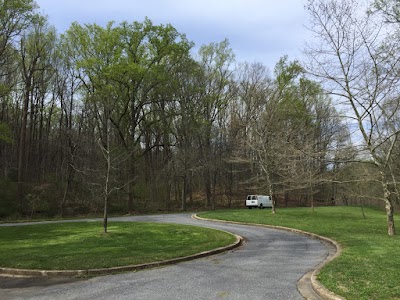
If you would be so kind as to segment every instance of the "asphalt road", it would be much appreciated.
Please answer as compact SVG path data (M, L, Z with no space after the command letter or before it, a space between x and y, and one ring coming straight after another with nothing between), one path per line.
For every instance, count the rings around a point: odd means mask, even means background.
M328 254L327 248L319 241L305 236L285 231L257 227L193 220L188 213L169 215L143 216L115 218L111 220L132 221L144 221L189 224L225 230L243 236L247 242L239 248L228 252L171 266L113 275L78 280L74 279L32 279L0 278L0 300L14 299L114 299L163 300L172 299L237 299L244 300L271 299L276 300L303 299L296 286L298 280L307 272L324 260Z

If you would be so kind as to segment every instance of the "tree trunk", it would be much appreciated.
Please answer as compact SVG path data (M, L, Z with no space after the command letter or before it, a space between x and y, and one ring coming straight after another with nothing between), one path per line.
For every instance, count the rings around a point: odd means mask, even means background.
M108 224L107 209L107 205L105 204L104 208L104 212L103 223L104 233L107 233ZM106 199L105 201L107 201Z
M135 163L135 159L131 156L130 155L129 162L129 166L127 169L127 177L128 177L130 181L127 186L127 212L128 214L132 214L134 212L135 208L135 200L134 191L135 183L136 171L137 171Z
M386 203L387 221L388 229L388 233L391 237L392 236L396 234L395 230L394 217L394 209L392 203L389 201L387 201Z
M270 179L269 171L268 173L266 170L264 170L266 174L267 179L269 183L268 185L269 187L269 196L271 197L272 201L272 208L271 212L272 214L276 214L276 200L274 195L273 197L273 189Z
M109 110L109 106L108 104L105 110L105 129L104 127L106 143L104 149L103 149L105 160L106 158L106 170L104 188L104 212L103 221L104 233L107 233L108 219L108 203L110 191L110 186L109 188L110 183L111 163L110 137L110 122L109 117L110 113Z
M310 203L312 212L315 212L314 207L314 194L312 189L311 187L309 193L310 197Z
M182 193L181 198L182 196L181 203L181 209L182 211L186 211L187 209L186 201L187 195L187 180L185 175L183 178L182 189Z
M26 130L27 124L28 112L30 93L30 85L27 84L24 97L23 109L22 114L22 118L20 134L19 148L18 163L18 176L17 195L18 203L20 212L22 210L23 200L23 184L25 177L25 173L26 151Z
M104 208L103 219L103 223L104 233L107 233L108 219L108 206L109 188L108 186L109 182L109 173L110 169L109 166L110 166L108 162L107 168L107 172L105 185L104 190Z
M67 196L68 194L69 188L71 184L73 176L73 173L74 171L70 164L68 164L68 170L67 179L64 190L63 197L60 203L60 217L63 218L64 214L64 210Z
M208 168L209 168L207 165L207 168L204 172L204 179L206 198L206 207L209 208L211 207L211 203L212 201L211 196L212 198L211 184L210 171Z
M127 195L127 210L128 214L132 214L134 210L134 199L133 194L130 190L130 187L129 189ZM130 186L130 184L128 185Z
M394 208L390 195L391 194L389 190L387 181L384 172L381 172L382 180L382 186L383 188L385 205L387 217L387 227L388 233L391 237L392 236L396 234L395 230L394 217Z

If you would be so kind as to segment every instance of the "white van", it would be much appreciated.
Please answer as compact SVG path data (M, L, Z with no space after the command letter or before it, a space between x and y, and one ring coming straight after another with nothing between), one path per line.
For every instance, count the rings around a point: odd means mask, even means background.
M257 208L257 207L261 209L267 207L272 207L272 199L270 196L260 195L248 195L246 201L246 206L250 209L254 207Z

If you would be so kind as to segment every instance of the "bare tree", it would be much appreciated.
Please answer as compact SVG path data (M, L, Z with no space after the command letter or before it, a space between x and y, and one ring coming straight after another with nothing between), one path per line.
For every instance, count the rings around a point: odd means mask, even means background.
M378 12L382 13L386 21L387 22L400 24L400 4L398 0L374 0L374 1L370 10L371 13Z
M398 90L399 52L398 38L394 37L390 27L385 27L385 23L374 15L367 13L367 7L360 5L356 1L342 0L310 0L306 6L311 18L311 30L317 38L313 44L308 45L306 52L309 58L308 68L311 73L324 81L326 89L332 94L339 104L348 107L349 116L357 130L354 138L358 138L359 155L365 161L374 165L379 172L380 178L372 178L379 181L382 188L382 195L381 200L385 203L387 215L388 235L395 235L395 229L393 215L393 198L400 196L391 190L391 186L396 186L396 179L392 171L393 152L397 144L400 128L397 121L396 114L399 108ZM389 106L393 101L397 104Z
M269 134L272 126L276 123L274 112L275 110L271 100L273 91L273 82L268 69L265 65L258 63L250 64L246 63L240 65L237 71L236 86L236 100L231 103L230 129L229 132L233 141L230 142L232 159L230 162L240 167L242 175L240 180L245 189L252 192L256 191L273 195L274 191L271 178L273 158L271 156L274 152L268 151L273 145L273 137ZM271 211L275 211L275 205Z

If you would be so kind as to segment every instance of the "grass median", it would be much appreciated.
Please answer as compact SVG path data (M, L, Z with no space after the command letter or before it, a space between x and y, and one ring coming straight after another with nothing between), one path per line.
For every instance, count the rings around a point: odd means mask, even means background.
M131 222L117 222L109 223L108 234L102 233L102 226L100 222L79 222L75 223L57 223L4 227L0 227L0 267L32 269L60 270L105 268L146 263L165 260L194 254L204 251L213 249L233 243L236 238L232 235L221 231L193 226L173 224L145 223Z
M303 230L331 238L340 243L343 248L342 254L331 263L324 267L318 278L328 289L349 300L372 299L400 299L400 236L387 236L386 217L384 212L373 209L364 209L365 218L360 207L321 207L312 212L311 208L278 209L276 215L272 215L270 210L251 210L243 209L239 210L217 211L200 214L201 217L242 222L284 226ZM396 217L396 224L400 224L400 218Z

